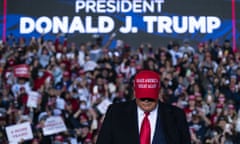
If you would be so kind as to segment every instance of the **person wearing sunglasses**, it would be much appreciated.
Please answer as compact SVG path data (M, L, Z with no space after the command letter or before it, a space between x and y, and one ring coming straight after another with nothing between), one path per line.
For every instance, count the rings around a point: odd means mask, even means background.
M185 114L181 109L164 103L159 100L160 96L160 75L154 71L146 70L142 70L135 75L133 84L134 94L134 99L130 101L120 103L116 103L109 106L102 125L97 140L96 144L190 144L191 140L189 130L186 119Z

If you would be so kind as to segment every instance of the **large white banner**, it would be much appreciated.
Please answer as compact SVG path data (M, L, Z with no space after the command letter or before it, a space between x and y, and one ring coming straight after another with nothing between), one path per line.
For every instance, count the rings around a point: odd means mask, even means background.
M44 124L43 133L44 136L49 135L50 135L66 131L67 129L64 122L60 116L50 116L52 117L47 118Z
M189 39L191 43L196 45L200 42L204 42L217 39L220 42L226 39L232 40L234 46L235 40L238 39L240 31L239 26L239 21L240 15L236 13L240 8L240 0L200 0L196 1L188 0L181 1L171 0L56 0L52 1L46 0L42 0L38 2L30 0L24 0L24 2L17 0L9 0L7 4L7 9L6 36L12 33L15 36L23 36L27 40L33 37L39 37L42 33L45 40L55 40L57 34L60 41L58 42L63 42L65 36L69 42L84 43L97 39L105 43L113 33L115 36L109 48L117 48L116 43L117 40L123 40L123 42L133 48L137 48L142 44L146 45L150 42L155 48L166 46L171 41L176 40L180 42L185 39ZM42 12L41 7L48 9ZM10 44L13 43L11 39L9 39ZM0 15L0 19L5 17ZM239 46L240 41L237 41ZM0 30L1 37L1 29Z
M30 124L30 122L26 122L24 123L18 124L6 127L6 132L8 139L11 144L16 144L20 142L20 141L29 140L33 138L32 130Z

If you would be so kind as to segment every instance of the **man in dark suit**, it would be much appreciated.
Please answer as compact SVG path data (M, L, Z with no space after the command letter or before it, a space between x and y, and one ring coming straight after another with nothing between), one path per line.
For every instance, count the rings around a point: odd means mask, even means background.
M160 75L152 71L147 70L143 70L136 74L134 81L134 91L135 99L131 101L114 104L109 107L107 112L102 126L97 140L97 144L191 144L189 130L184 112L180 109L176 107L163 103L159 101L160 81Z

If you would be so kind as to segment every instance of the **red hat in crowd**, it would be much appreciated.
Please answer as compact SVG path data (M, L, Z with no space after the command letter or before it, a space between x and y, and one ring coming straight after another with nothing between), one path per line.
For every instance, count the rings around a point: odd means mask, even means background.
M199 57L199 55L195 54L194 55L194 59L198 59Z
M55 137L55 141L63 142L64 141L64 137L62 135L58 135L56 136Z
M175 69L177 72L181 72L181 67L177 66L179 67L175 67L177 68Z
M9 59L8 62L9 66L14 66L15 64L15 63L14 59Z
M221 94L218 98L218 101L223 102L225 101L225 97L222 95Z
M78 71L79 76L80 75L84 75L85 73L86 72L82 69Z
M32 143L39 143L39 140L36 138L35 137L32 141Z
M63 74L64 77L69 77L70 75L71 74L67 71L66 70Z
M81 119L89 120L88 119L88 117L86 113L81 113L79 117Z
M189 95L188 100L191 101L189 100L195 101L196 97L193 95Z
M134 90L136 98L147 98L158 99L160 88L160 75L155 72L148 70L143 70L136 74L135 78L134 79Z
M117 78L123 78L124 77L123 74L119 73L117 76Z
M198 47L202 48L204 46L204 42L203 44L202 42L198 44Z
M235 108L233 104L229 104L228 107L228 109L234 110Z
M142 66L138 64L135 66L135 67L137 71L140 71L142 68Z
M223 107L223 105L222 104L218 104L217 103L216 108L218 108L222 109Z

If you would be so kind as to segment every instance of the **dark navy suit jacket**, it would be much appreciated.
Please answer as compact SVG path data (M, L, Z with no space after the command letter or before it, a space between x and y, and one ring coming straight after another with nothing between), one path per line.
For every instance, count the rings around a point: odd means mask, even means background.
M139 144L138 118L137 115L137 105L134 99L131 101L114 104L109 107L107 112L102 126L97 140L97 144ZM186 119L184 112L180 109L176 107L163 103L159 101L158 114L156 128L152 144L189 144L191 143L189 131Z

